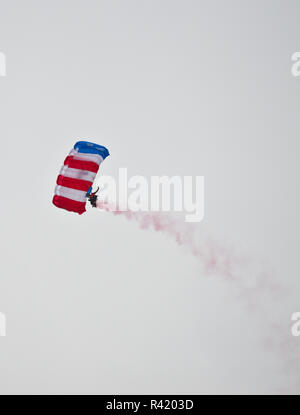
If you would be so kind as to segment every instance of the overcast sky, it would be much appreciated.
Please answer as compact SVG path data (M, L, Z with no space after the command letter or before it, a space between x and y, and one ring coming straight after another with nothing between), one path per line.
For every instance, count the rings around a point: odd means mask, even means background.
M0 1L0 51L6 54L8 76L0 78L1 193L1 213L0 312L6 314L8 335L0 338L0 393L112 393L299 393L300 337L291 337L291 313L300 311L299 252L300 237L299 160L299 131L300 79L291 75L291 55L300 49L300 2L290 0L196 1L186 0ZM57 175L66 155L78 139L87 139L107 147L111 154L100 167L103 174L117 175L119 167L127 167L129 175L197 175L205 177L205 217L195 231L234 248L268 272L269 282L263 287L249 288L243 281L231 282L219 275L207 275L198 259L166 235L141 229L132 221L93 209L81 216L55 208L51 203ZM280 286L275 293L270 289L270 280Z

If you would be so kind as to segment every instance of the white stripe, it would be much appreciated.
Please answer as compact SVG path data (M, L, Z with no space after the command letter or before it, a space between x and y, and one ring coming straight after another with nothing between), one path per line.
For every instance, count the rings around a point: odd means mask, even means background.
M92 161L98 164L99 165L103 162L103 158L99 155L98 154L84 153L79 153L78 150L72 149L69 154L69 156L73 156L75 158L73 159L88 161Z
M67 165L63 165L61 168L60 172L58 173L61 175L65 176L66 173L68 169L69 169Z
M65 187L63 186L57 185L55 189L55 194L59 196L65 197L79 202L85 202L86 200L86 193L87 192Z
M68 156L72 156L76 154L77 154L78 151L73 149L69 152Z
M75 154L74 155L74 159L79 160L90 161L94 162L99 165L100 165L103 160L103 158L99 155L95 154L83 153L77 153Z
M71 168L70 168L67 166L63 166L61 169L60 174L66 177L78 179L93 182L96 176L96 173L90 171Z

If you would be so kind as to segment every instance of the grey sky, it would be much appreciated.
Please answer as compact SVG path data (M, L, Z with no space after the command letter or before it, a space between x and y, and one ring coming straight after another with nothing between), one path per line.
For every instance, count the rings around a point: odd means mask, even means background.
M168 0L84 1L0 1L0 49L7 57L7 77L0 77L1 184L2 188L0 295L0 311L6 314L7 336L0 338L0 393L252 393L299 392L299 371L295 366L299 358L300 338L290 338L291 312L300 311L299 287L299 129L300 79L291 75L291 54L300 50L299 1L213 1ZM65 156L77 139L87 139L106 146L112 155L100 166L104 174L116 174L119 167L127 167L131 175L205 175L205 217L198 230L236 248L267 268L283 288L282 297L271 298L268 290L263 290L251 307L240 294L241 287L216 276L207 276L193 256L166 236L152 231L143 231L123 218L91 210L81 217L55 208L51 203L56 177Z

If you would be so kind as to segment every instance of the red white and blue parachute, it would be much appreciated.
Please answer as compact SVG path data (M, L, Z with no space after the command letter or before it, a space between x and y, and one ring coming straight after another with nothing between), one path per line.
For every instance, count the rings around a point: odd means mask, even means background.
M102 162L109 154L109 151L103 146L93 143L85 141L78 141L65 160L57 179L57 184L55 190L55 194L53 198L53 204L57 207L81 214L86 211L86 203L87 195L90 191L97 173Z

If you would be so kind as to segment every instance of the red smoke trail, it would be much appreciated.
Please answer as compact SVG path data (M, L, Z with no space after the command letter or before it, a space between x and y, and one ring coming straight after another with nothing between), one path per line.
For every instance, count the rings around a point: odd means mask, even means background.
M282 367L282 373L287 377L298 375L299 366L295 364L299 358L299 354L295 347L294 339L288 333L286 321L277 321L271 310L279 308L288 293L288 289L275 281L273 277L273 273L267 270L264 264L253 261L236 252L233 248L217 242L210 238L202 236L197 225L181 221L167 214L156 212L136 212L119 210L114 206L99 200L96 205L99 209L123 216L130 221L136 222L141 229L151 229L166 234L180 245L188 250L199 262L205 275L214 275L225 278L230 281L238 283L239 289L239 297L257 318L265 320L270 325L261 344L269 352L275 352L279 357ZM294 390L299 392L299 385L294 381ZM289 391L293 392L291 386Z
M258 295L267 294L274 299L281 297L284 291L282 287L272 279L272 273L266 269L265 265L236 252L234 248L218 242L210 237L202 235L203 231L199 232L199 224L187 223L177 218L166 213L156 212L135 212L128 210L120 210L116 206L100 200L97 200L97 207L101 210L107 211L119 216L124 216L127 220L136 222L141 229L151 229L166 234L177 243L189 251L199 262L205 275L214 275L225 278L239 283L240 291L249 308L257 307Z
M108 203L98 200L97 207L101 210L109 211L115 215L119 215L123 216L129 220L137 223L141 229L151 229L166 234L180 245L187 249L192 255L198 259L205 273L211 275L215 274L230 280L238 280L243 273L242 269L249 265L249 261L241 256L237 256L232 248L223 246L210 238L205 237L199 238L199 228L196 224L183 222L170 215L158 212L135 212L128 210L121 210Z

